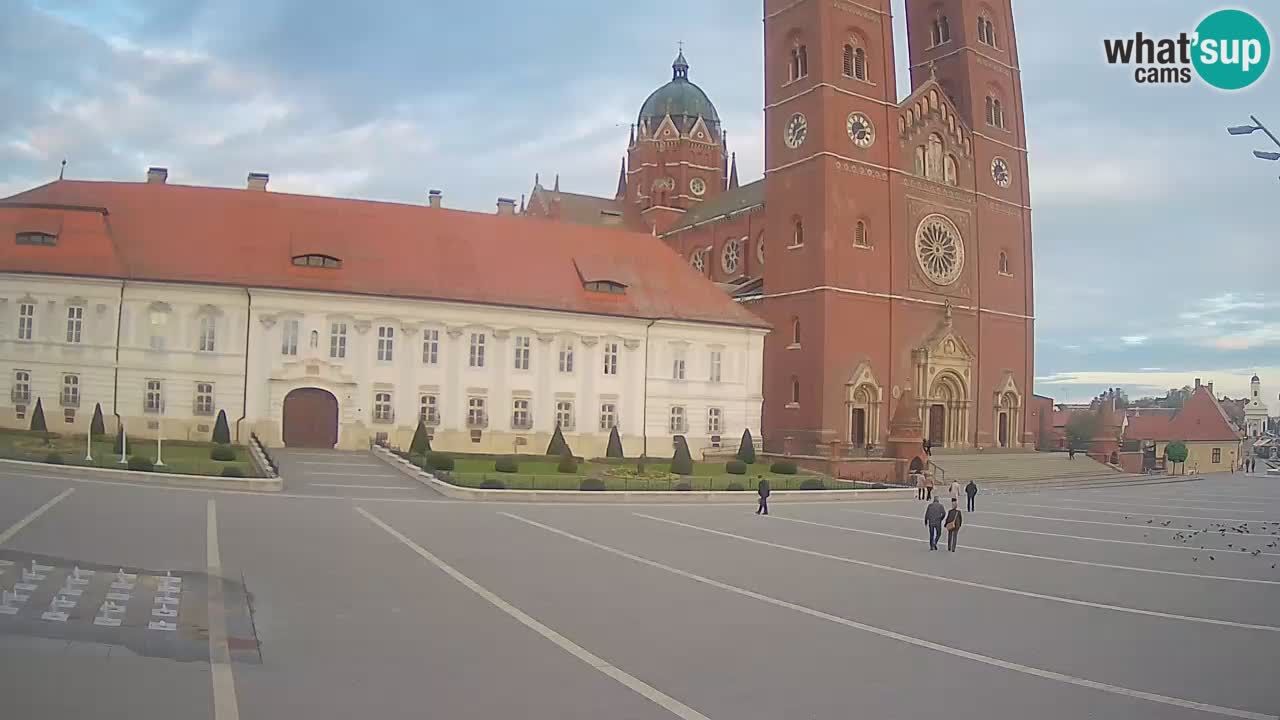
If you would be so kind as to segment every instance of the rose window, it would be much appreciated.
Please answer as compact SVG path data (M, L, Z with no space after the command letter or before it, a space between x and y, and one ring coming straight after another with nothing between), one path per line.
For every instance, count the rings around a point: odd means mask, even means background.
M705 254L703 250L698 250L693 253L690 262L691 266L699 273L705 273Z
M722 266L726 274L734 274L738 271L741 251L741 243L738 241L730 241L725 244L722 255Z
M930 281L939 285L950 285L958 279L963 269L964 257L963 243L958 230L952 221L941 215L935 214L927 217L920 223L916 235L916 256L921 269Z

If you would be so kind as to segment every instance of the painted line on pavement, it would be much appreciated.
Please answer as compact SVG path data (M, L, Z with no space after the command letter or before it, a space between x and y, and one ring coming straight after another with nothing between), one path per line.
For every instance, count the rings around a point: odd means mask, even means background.
M1161 518L1186 519L1212 521L1228 523L1261 523L1260 519L1247 519L1176 515L1161 513L1137 513L1133 511L1105 510L1089 508L1066 508L1060 505L1047 505L1012 502L1006 500L994 501L998 504L1020 507L1040 508L1117 515L1124 515L1143 514Z
M217 524L216 501L212 498L207 501L207 571L209 580L208 587L208 638L215 720L238 720L239 716L236 690L227 640L226 615L223 598L223 583Z
M403 477L403 475L397 474L360 474L344 472L323 472L307 471L306 477L316 476L319 477L332 476L354 478L373 478L377 479L398 478Z
M1245 623L1195 616L1191 616L1087 601L1021 590L910 570L903 568L875 563L782 544L640 513L631 514L651 520L737 540L811 556L910 576L928 580L955 584L968 587L1072 605L1179 621L1208 624L1250 630L1260 630L1280 633L1280 627Z
M1081 499L1058 496L1055 500L1066 503L1100 504L1112 506L1147 508L1156 508L1197 511L1229 512L1259 514L1274 514L1274 510L1259 510L1228 508L1215 508L1196 506L1163 505L1144 502L1115 502L1099 500Z
M966 527L992 530L1023 534L1116 544L1132 545L1150 548L1172 549L1197 552L1211 552L1230 553L1230 550L1218 548L1207 548L1201 551L1198 546L1177 545L1147 542L1132 541L1038 531L975 524L969 521L965 521ZM920 523L920 518L916 517L866 511L849 508L839 508L846 512L856 513L907 520ZM1260 555L1271 556L1280 556L1280 553L1264 553ZM989 511L983 511L983 515L1000 514ZM1034 517L1032 516L1015 516L1019 517Z
M1072 523L1146 530L1154 530L1178 533L1195 533L1193 529L1150 524L1139 524L1084 520L1080 519L1033 515L1017 513L1009 513L983 509L983 515L990 515ZM1247 537L1268 538L1280 537L1276 535L1260 533L1249 533Z
M37 519L58 503L74 492L74 488L68 488L20 520L0 534L0 546L8 541L29 524Z
M385 490L408 491L417 489L403 486L382 486L351 484L333 484L311 483L310 487L343 488L373 490Z
M1010 551L966 544L966 549L1019 557L1078 565L1146 573L1211 580L1270 585L1280 585L1280 581L1192 573L1078 560ZM909 541L915 543L925 542L920 538L905 536L845 526L771 515L770 521L783 521L870 535Z
M421 557L500 610L591 667L684 720L711 720L705 716L635 677L610 664L517 608L477 583L361 507L356 507L357 512L412 550Z
M1270 496L1238 495L1232 494L1231 497L1249 500L1261 500L1280 503L1280 496L1268 495ZM1220 495L1211 494L1198 494L1194 495L1190 494L1183 495L1178 497L1198 498L1203 497L1205 498L1218 497Z
M511 513L501 512L499 514L617 556L722 590L841 625L925 649L1044 679L1157 703L1248 720L1280 720L1277 716L1204 703L1126 688L1050 671L964 650L855 621L716 580L636 555Z
M346 467L350 467L368 469L383 469L385 465L374 462L357 463L339 462L328 462L302 461L291 463L286 462L286 464L309 466Z

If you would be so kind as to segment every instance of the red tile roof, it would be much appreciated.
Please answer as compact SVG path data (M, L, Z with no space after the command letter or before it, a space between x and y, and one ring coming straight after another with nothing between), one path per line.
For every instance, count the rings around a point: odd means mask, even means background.
M1166 413L1130 415L1128 419L1128 426L1125 431L1125 439L1138 440L1171 440L1170 431L1172 416Z
M766 328L767 323L726 296L656 237L622 230L392 203L232 189L142 183L57 181L0 201L0 271L236 285L467 302L649 319L672 319ZM627 284L624 295L586 291L578 267ZM16 232L56 228L59 234L57 247L19 246L11 239ZM293 256L322 253L342 260L340 269L293 266Z
M1170 439L1186 441L1238 441L1240 437L1239 433L1233 429L1229 419L1217 400L1205 385L1195 390L1185 403L1183 409L1170 422Z

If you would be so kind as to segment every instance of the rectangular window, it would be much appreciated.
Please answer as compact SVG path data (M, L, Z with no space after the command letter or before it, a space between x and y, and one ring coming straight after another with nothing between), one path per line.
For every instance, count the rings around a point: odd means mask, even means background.
M713 407L708 409L707 422L707 431L709 435L719 435L722 431L722 409Z
M153 324L152 329L152 333L149 339L149 346L152 351L162 351L165 347L165 337L163 334L163 326Z
M202 316L200 320L200 331L199 350L202 352L214 352L215 348L215 343L216 323L214 318L209 316Z
M84 308L81 306L72 306L68 308L67 317L66 343L80 343L82 338L82 332Z
M472 333L470 336L469 361L469 366L473 368L483 368L485 365L485 349L486 337L484 333Z
M331 359L344 359L346 356L347 332L348 330L346 322L336 322L331 323L330 336L330 347L329 352Z
M195 415L213 415L214 409L213 384L205 382L197 382L195 388L195 395L193 409Z
M438 396L431 394L425 394L420 396L420 402L419 417L420 421L427 425L438 425L440 421L439 415Z
M600 410L600 430L606 432L617 426L617 409L615 404L611 403L602 403Z
M572 373L574 370L574 345L567 341L561 344L559 351L559 371L562 373Z
M556 406L556 422L562 430L571 431L575 429L575 420L574 405L573 401L557 401Z
M75 422L76 412L76 408L64 408L64 424L72 424Z
M681 406L673 406L670 410L670 416L669 429L672 434L682 434L687 432L687 425L685 412L685 408Z
M62 407L78 407L80 403L80 399L79 376L75 374L63 374L62 390L60 399Z
M30 391L31 375L29 370L14 370L14 380L11 392L11 401L16 405L24 405L30 402Z
M468 401L468 407L467 424L469 428L482 428L487 427L487 403L485 398L481 397L471 397Z
M379 326L378 331L377 360L381 362L389 362L393 361L394 341L395 332L393 327L389 326Z
M530 366L531 338L527 336L517 336L515 339L514 362L514 368L517 370L529 370Z
M1212 451L1212 464L1221 464L1221 448L1214 448Z
M284 322L282 329L282 344L281 349L282 355L289 356L296 356L298 348L298 340L300 328L300 321L296 319L289 319Z
M530 410L530 400L523 398L518 398L513 400L512 427L515 429L530 429L532 426L532 420Z
M686 355L684 349L675 349L673 352L673 363L672 380L682 381L686 379Z
M425 365L438 365L439 343L439 330L435 329L425 329L423 337L423 355L422 360Z
M144 412L149 413L162 413L164 409L163 388L162 381L157 379L150 379L146 381L144 399Z
M392 395L388 392L376 392L374 398L373 421L377 423L390 423L394 421L394 413L392 403Z
M713 350L710 354L709 382L716 383L721 382L722 376L722 352L718 350Z
M29 341L33 339L34 315L35 305L32 303L20 303L19 308L18 331L18 339Z
M603 371L605 376L618 375L618 343L605 343L603 347Z

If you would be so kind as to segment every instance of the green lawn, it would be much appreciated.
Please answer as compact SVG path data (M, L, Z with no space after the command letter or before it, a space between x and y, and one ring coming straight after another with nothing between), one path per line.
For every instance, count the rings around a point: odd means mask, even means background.
M795 476L771 473L768 464L760 463L750 466L746 475L733 475L725 473L725 462L695 462L693 475L684 477L672 476L669 471L669 460L645 462L646 472L644 477L615 477L608 474L611 469L636 470L636 460L620 465L585 462L579 464L577 473L559 473L557 458L537 455L514 456L520 469L517 473L498 473L495 469L495 457L449 453L455 459L455 467L447 481L463 487L480 487L488 479L499 480L509 489L578 490L583 479L594 476L603 479L608 490L667 491L687 482L693 490L726 490L730 484L738 483L747 491L754 491L761 476L767 478L772 488L778 490L797 489L804 480L823 476L803 471ZM823 478L829 488L834 485L829 479Z
M37 434L14 430L0 430L0 458L44 462L52 452L60 455L63 464L118 469L127 469L124 464L119 463L119 454L112 451L113 439L104 437L102 441L94 440L92 447L93 462L85 460L85 436L58 436L47 441ZM246 478L259 476L249 456L248 449L242 446L232 446L236 453L236 460L224 462L212 460L209 456L212 444L183 441L166 441L162 443L164 465L155 468L156 472L183 474L220 476L224 467L238 467ZM130 456L141 455L154 461L158 458L155 440L142 440L136 444L130 440L128 448Z

